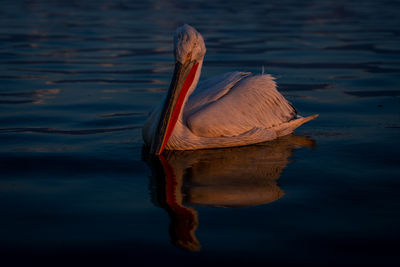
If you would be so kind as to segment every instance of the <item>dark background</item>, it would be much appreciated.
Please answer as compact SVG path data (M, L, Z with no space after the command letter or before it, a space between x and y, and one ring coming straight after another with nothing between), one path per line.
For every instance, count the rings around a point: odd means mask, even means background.
M228 263L232 265L284 263L399 263L397 250L400 233L399 161L400 93L400 36L399 1L293 1L100 1L1 1L0 15L0 243L1 265L39 264L58 265L138 264L185 265ZM198 217L197 237L202 249L194 253L174 244L172 211L162 202L165 185L162 181L162 170L147 161L142 149L141 129L150 108L157 103L168 86L173 69L172 38L175 28L187 22L203 33L207 48L202 79L232 70L270 73L277 78L278 88L297 108L302 115L321 114L318 119L299 128L295 134L310 139L311 147L275 142L250 164L247 160L259 147L243 152L237 149L215 152L217 159L226 159L228 154L243 155L243 160L220 163L232 174L242 170L240 186L254 185L247 177L263 177L273 168L277 169L272 184L285 194L277 200L267 204L236 208L194 204L188 192L199 185L189 182L196 177L194 162L184 166L184 204L197 211ZM204 170L214 165L205 157L198 160ZM253 163L265 174L254 173Z

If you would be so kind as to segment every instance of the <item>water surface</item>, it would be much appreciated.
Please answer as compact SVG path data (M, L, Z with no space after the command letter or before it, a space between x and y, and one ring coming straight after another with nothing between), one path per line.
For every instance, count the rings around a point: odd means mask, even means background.
M220 263L238 264L301 263L398 263L397 246L400 235L399 156L400 100L400 25L398 1L212 1L3 1L0 16L0 252L4 261L12 263L107 263L189 264ZM141 128L151 107L158 102L168 86L173 69L172 38L175 28L184 23L190 23L203 34L207 48L202 79L233 70L270 73L277 78L279 89L303 115L320 114L319 118L299 128L294 135L271 142L245 148L167 153L159 160L150 160L142 148Z

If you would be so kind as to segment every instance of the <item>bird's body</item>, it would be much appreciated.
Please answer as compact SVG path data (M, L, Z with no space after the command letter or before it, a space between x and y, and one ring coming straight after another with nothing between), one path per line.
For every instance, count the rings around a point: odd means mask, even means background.
M171 87L164 101L152 111L143 129L143 137L146 144L155 147L157 142L158 149L154 149L154 154L160 154L164 148L170 150L192 150L210 148L241 146L272 140L280 136L290 134L295 128L308 121L314 119L317 115L305 118L298 116L295 109L277 90L274 78L269 75L254 75L242 72L232 72L220 75L198 83L205 52L204 42L200 34L190 26L186 25L178 29L175 38L175 54L177 58L177 65ZM192 58L192 49L196 54ZM179 50L183 48L191 52Z

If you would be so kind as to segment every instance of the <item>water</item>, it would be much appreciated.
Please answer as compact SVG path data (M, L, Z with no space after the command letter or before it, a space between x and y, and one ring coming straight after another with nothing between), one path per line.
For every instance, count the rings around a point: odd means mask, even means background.
M221 1L100 1L3 1L0 16L0 249L3 263L79 264L108 263L186 264L225 263L233 264L304 263L398 263L397 250L400 233L399 161L400 93L400 22L398 1ZM173 70L172 37L175 28L185 22L194 26L204 35L207 50L202 78L233 70L270 73L276 77L281 91L303 115L320 114L318 119L299 128L293 136L260 145L243 148L165 154L160 161L151 161L142 149L141 128L151 106L158 102L168 85Z

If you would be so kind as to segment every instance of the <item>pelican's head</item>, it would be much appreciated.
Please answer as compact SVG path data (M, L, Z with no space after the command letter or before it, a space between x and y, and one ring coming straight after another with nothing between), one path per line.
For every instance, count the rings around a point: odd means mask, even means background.
M202 61L206 51L204 41L201 35L192 27L186 24L176 29L174 40L175 70L173 76L161 113L151 144L150 153L158 155L161 154L171 135L178 119L188 92L195 87L195 82L196 74L198 80L199 65Z
M206 52L205 44L202 36L196 29L189 25L186 24L181 27L177 28L175 33L174 40L174 53L176 61L182 63L180 64L185 64L185 62L192 60L198 61L202 60Z

